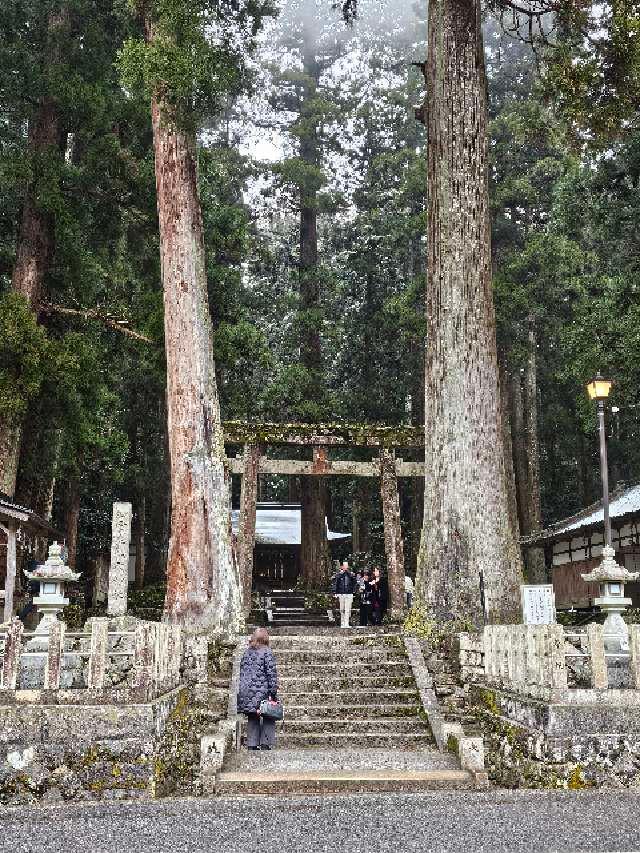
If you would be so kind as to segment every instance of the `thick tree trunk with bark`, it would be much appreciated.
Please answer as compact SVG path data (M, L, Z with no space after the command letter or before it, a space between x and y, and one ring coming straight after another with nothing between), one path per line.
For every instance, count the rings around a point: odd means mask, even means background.
M404 609L404 553L400 514L400 506L398 484L395 466L395 457L393 453L385 448L380 453L381 477L380 485L383 514L385 549L387 561L387 574L389 594L389 603L390 615L392 619L398 619L402 616Z
M530 534L541 530L542 523L540 479L540 459L538 433L537 351L537 340L534 320L530 317L528 335L528 354L524 377L525 427L526 454L528 489L528 511L529 527L526 533ZM547 579L543 549L527 549L525 557L527 580L532 583L545 583Z
M144 491L140 489L137 496L134 529L135 557L135 588L141 591L144 587L145 577L145 565L146 561L145 548L146 503L146 497Z
M215 375L212 339L212 324L208 306L202 217L197 188L195 138L175 126L159 97L151 98L164 305L167 388L168 434L171 465L171 534L167 567L166 618L190 630L213 632L237 631L241 628L242 614L239 576L233 560L229 524L229 487Z
M319 324L314 317L320 306L320 291L318 273L317 193L314 185L302 185L300 192L300 255L299 276L300 304L303 320L301 324L302 334L300 343L301 363L308 373L307 392L309 399L319 401L322 395L323 373L323 359ZM329 576L330 556L326 528L328 485L321 482L320 477L302 477L300 490L301 508L301 574L306 588L317 588L326 584ZM311 36L304 39L303 68L304 77L301 113L315 96L319 80L320 69L316 60L313 40ZM307 166L317 167L319 163L317 132L314 122L308 120L300 137L300 157Z
M80 484L77 477L72 477L69 481L67 489L65 511L65 533L67 550L68 554L67 558L67 562L70 568L75 570L77 557L78 527L80 511L81 497Z
M40 99L35 113L30 122L28 147L33 169L32 176L26 189L18 235L15 261L12 273L11 288L26 298L36 314L42 299L45 277L50 267L54 246L54 215L42 205L39 199L39 185L44 170L50 171L52 160L61 157L63 130L60 125L59 106L53 98L46 95ZM12 419L0 417L0 490L12 497L15 493L21 437L21 423ZM64 4L59 11L50 13L47 26L49 43L46 50L46 63L53 71L60 60L60 31L69 25L69 10Z
M511 530L504 458L491 275L490 227L487 170L487 121L486 82L478 0L431 0L429 7L429 41L426 73L428 144L428 246L425 423L426 471L424 524L417 583L418 598L439 618L454 616L482 619L478 575L484 578L487 612L492 621L515 615L519 610L520 552Z
M521 377L519 370L511 374L509 381L509 390L511 425L512 452L517 500L519 528L522 534L526 535L530 527L530 506L528 490L528 470L526 444L524 402Z
M514 538L519 542L520 530L518 514L518 503L516 489L516 483L513 460L512 432L508 376L505 365L504 358L499 358L499 378L504 452L505 466L505 472L508 494L509 516Z
M301 547L300 562L301 574L305 588L326 590L330 575L330 557L327 537L325 508L322 493L321 477L317 476L308 476L301 479Z
M243 596L243 607L246 615L251 611L251 598L252 590L257 507L257 491L259 462L261 448L257 445L244 445L244 462L241 486L239 529L238 534L238 558Z
M354 553L367 553L370 549L370 538L369 534L370 516L370 507L372 499L372 493L371 484L368 480L359 478L355 486L352 508L352 549Z

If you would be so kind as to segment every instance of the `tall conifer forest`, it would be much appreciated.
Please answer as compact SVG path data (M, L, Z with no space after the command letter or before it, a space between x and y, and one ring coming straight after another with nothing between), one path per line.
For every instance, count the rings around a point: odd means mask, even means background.
M614 381L608 429L611 486L640 481L640 3L551 0L419 0L280 0L0 0L0 492L38 513L64 534L70 564L82 573L88 602L96 561L109 551L113 500L133 503L137 589L156 591L170 619L210 628L238 621L242 604L227 514L240 500L240 486L225 468L223 421L425 426L426 478L399 481L405 563L425 603L473 615L464 580L485 566L491 615L509 611L521 578L545 582L543 557L530 550L524 561L517 541L599 499L600 486L596 415L584 386L598 370ZM258 500L300 503L307 522L319 532L301 548L302 582L317 589L331 570L325 528L353 533L352 550L366 560L385 561L380 489L369 479L264 476L258 481Z

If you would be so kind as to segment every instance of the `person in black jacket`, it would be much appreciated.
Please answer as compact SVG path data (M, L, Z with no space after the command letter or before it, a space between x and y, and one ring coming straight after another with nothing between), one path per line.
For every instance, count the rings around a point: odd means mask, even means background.
M266 628L258 628L254 632L241 660L239 684L237 699L237 712L247 714L247 746L249 750L269 749L275 745L275 720L262 717L259 712L261 701L268 699L277 699L278 681L276 663L273 653L269 647L269 636Z
M339 601L341 621L341 628L348 628L350 625L350 618L353 601L353 595L356 589L356 579L354 574L350 571L348 562L344 561L341 565L340 570L332 579L331 584L331 593L337 597Z
M381 624L388 607L388 584L387 580L382 574L380 569L377 566L373 571L373 577L371 581L372 593L371 599L372 603L372 618L373 624Z
M372 587L370 581L370 575L368 571L365 571L360 586L360 603L359 622L360 626L367 626L371 620L372 614L372 605L371 601L372 597Z

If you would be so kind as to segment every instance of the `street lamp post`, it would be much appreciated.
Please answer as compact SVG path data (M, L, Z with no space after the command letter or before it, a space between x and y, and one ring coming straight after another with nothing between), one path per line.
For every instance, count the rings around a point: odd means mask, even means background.
M598 373L594 379L586 386L591 400L596 400L599 426L600 458L603 499L604 529L604 540L605 546L612 547L611 527L609 509L608 467L606 441L604 404L609 395L613 383L605 379Z
M598 375L586 386L590 397L597 402L599 426L601 473L603 496L604 542L602 563L590 572L581 575L584 581L599 583L600 596L594 601L606 615L604 627L605 638L604 643L607 651L614 654L628 648L628 629L621 614L632 603L630 598L625 597L625 584L637 579L638 573L629 572L625 567L616 563L612 541L609 505L608 470L604 416L604 403L610 392L612 383Z

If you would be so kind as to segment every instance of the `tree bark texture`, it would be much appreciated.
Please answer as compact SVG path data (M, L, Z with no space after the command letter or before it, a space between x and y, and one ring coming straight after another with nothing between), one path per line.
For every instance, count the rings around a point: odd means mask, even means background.
M352 549L354 553L367 553L370 549L370 538L369 534L370 514L370 506L372 498L371 490L371 486L368 480L362 479L356 483L352 506Z
M504 460L492 287L487 165L487 102L479 3L475 0L431 0L429 7L429 41L426 73L428 145L427 335L425 392L425 514L417 584L418 597L437 618L468 617L479 621L482 615L478 575L484 578L487 614L492 621L512 616L519 611L520 552L511 530Z
M140 488L137 495L134 533L135 553L135 585L136 589L140 590L144 588L145 576L145 537L146 515L146 497L144 491Z
M325 508L322 498L322 485L320 476L302 477L301 484L301 545L300 564L301 574L305 588L326 590L330 574L330 556L327 537Z
M380 483L384 525L384 537L387 562L387 576L389 592L389 606L391 619L397 619L402 616L404 609L404 556L400 514L400 506L398 484L395 468L395 454L383 448L380 455L381 477Z
M151 98L164 308L167 384L168 435L171 465L171 533L167 566L166 618L192 631L223 632L241 629L241 598L239 577L233 560L229 523L229 494L212 344L212 324L208 305L202 216L197 187L195 141L190 134L176 128L158 96Z
M302 183L300 190L300 247L299 284L300 306L303 316L300 350L301 362L308 373L307 394L310 401L320 401L322 396L323 362L319 324L313 320L313 312L318 312L320 305L320 291L318 273L317 196L315 184ZM326 486L319 477L302 477L300 490L301 510L301 574L306 587L315 589L326 585L330 569L330 557L326 526ZM316 94L320 72L316 57L313 37L306 32L303 51L303 90L300 111L302 117ZM300 138L300 157L306 165L316 168L319 164L317 129L313 120L307 115Z
M256 525L258 469L261 448L257 445L244 445L243 473L241 485L239 529L238 536L238 557L240 574L242 585L244 613L248 614L251 609L251 601L255 539Z
M530 534L541 530L542 524L540 477L540 458L538 432L537 348L537 338L534 320L530 317L528 333L528 354L524 377L525 429L526 454L529 509L528 507L529 528L525 533ZM527 578L530 583L545 583L547 579L543 549L527 549L525 556L525 565Z
M502 421L502 425L506 480L508 493L509 517L514 539L519 542L520 532L518 514L518 502L516 490L516 483L513 458L512 432L509 389L509 383L504 358L499 358L499 379Z
M39 186L44 172L49 173L52 159L61 158L61 147L64 134L60 124L59 105L47 93L40 98L34 115L30 121L28 146L32 169L32 176L26 188L16 247L16 257L12 273L11 288L26 298L36 314L42 300L45 278L50 267L54 246L54 215L41 203ZM21 438L21 422L8 418L0 418L0 490L10 496L15 494ZM60 10L50 13L47 26L48 43L45 49L45 63L52 71L60 61L59 32L69 25L69 10L64 4Z
M6 574L4 588L5 592L3 620L5 624L10 621L13 615L13 610L14 594L16 583L17 549L16 543L17 529L17 525L9 523L6 525L0 525L0 529L6 534L7 541L6 552Z
M80 483L76 477L72 477L69 481L66 495L65 518L65 533L67 550L68 554L67 558L67 562L70 568L75 570L77 559L78 525L80 512L81 496Z

